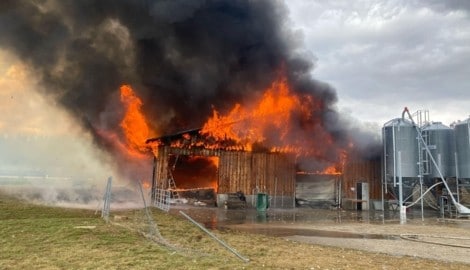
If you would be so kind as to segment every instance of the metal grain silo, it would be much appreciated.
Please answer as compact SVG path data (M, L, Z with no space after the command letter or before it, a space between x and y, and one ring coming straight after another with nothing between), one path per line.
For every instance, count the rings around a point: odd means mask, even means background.
M454 130L449 127L444 125L440 122L431 122L422 127L422 131L423 139L425 140L429 150L444 178L455 177L456 173L455 164L455 143ZM426 177L431 178L440 178L440 175L435 165L432 163L430 158L426 156L426 153L423 153L424 159L426 161L424 165L425 169Z
M470 117L469 119L457 123L454 127L457 162L458 176L460 178L470 178Z
M399 172L401 168L401 177L418 177L418 154L417 131L414 125L409 121L402 118L396 118L384 124L383 130L384 156L384 170L386 178L396 179L400 176ZM401 163L399 163L399 152L401 159Z

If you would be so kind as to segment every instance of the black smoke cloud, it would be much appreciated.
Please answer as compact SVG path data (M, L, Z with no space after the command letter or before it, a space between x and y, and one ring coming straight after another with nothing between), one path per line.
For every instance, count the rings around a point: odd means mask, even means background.
M119 85L129 83L144 101L144 111L160 135L200 126L210 116L213 106L222 112L233 107L234 103L248 99L269 86L282 68L285 72L294 91L311 94L321 101L323 110L317 111L315 119L322 119L321 126L329 130L333 138L339 142L345 141L346 133L335 123L322 123L338 117L332 107L336 99L335 91L325 84L311 79L313 60L301 53L300 41L297 34L289 29L288 11L283 2L270 0L246 0L224 1L198 0L125 1L121 0L55 0L33 1L4 0L0 2L0 46L10 51L34 68L44 84L45 94L58 101L73 114L80 123L91 131L117 128L122 115L118 94ZM310 134L302 134L307 140Z

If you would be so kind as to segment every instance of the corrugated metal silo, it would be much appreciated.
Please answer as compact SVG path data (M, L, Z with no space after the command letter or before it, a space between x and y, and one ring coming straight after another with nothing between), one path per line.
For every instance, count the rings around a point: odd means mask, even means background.
M458 123L454 125L455 141L457 157L457 166L459 174L459 178L470 178L470 118L466 120Z
M431 122L422 127L422 135L428 146L429 150L444 178L455 177L456 173L455 164L455 143L454 130L449 127L444 125L440 122ZM426 170L428 178L439 178L440 175L435 165L431 161L429 157Z
M401 177L418 177L418 155L417 132L415 127L410 121L400 118L396 118L384 124L383 130L384 156L384 166L386 178L395 178L399 177L399 164L401 168ZM401 164L398 163L398 153L401 152Z

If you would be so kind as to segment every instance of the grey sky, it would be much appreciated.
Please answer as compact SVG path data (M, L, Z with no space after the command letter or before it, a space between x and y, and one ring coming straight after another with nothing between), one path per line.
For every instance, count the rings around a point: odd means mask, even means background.
M375 122L380 125L393 118L400 116L404 106L408 106L410 110L429 109L431 120L440 121L447 125L454 121L466 119L470 113L470 2L462 1L354 1L288 0L287 4L295 27L303 33L305 46L317 59L312 76L329 84L338 92L338 109L366 122Z

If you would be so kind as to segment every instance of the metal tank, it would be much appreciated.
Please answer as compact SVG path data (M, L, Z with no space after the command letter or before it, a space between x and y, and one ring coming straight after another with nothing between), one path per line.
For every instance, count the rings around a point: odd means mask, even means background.
M465 178L470 179L470 118L466 120L459 122L454 125L454 129L456 150L457 161L458 177L461 178Z
M425 140L429 150L444 178L455 177L456 173L455 164L455 143L454 130L449 127L444 125L440 122L432 122L425 125L421 128L423 139ZM440 175L436 167L427 155L427 153L423 152L424 163L423 165L425 174L427 178L440 178Z
M402 177L409 177L413 178L418 177L418 154L417 131L411 122L402 118L396 118L384 124L383 130L384 158L384 170L387 181L391 178L395 182L399 175L400 168ZM399 164L399 152L401 157L401 164Z

